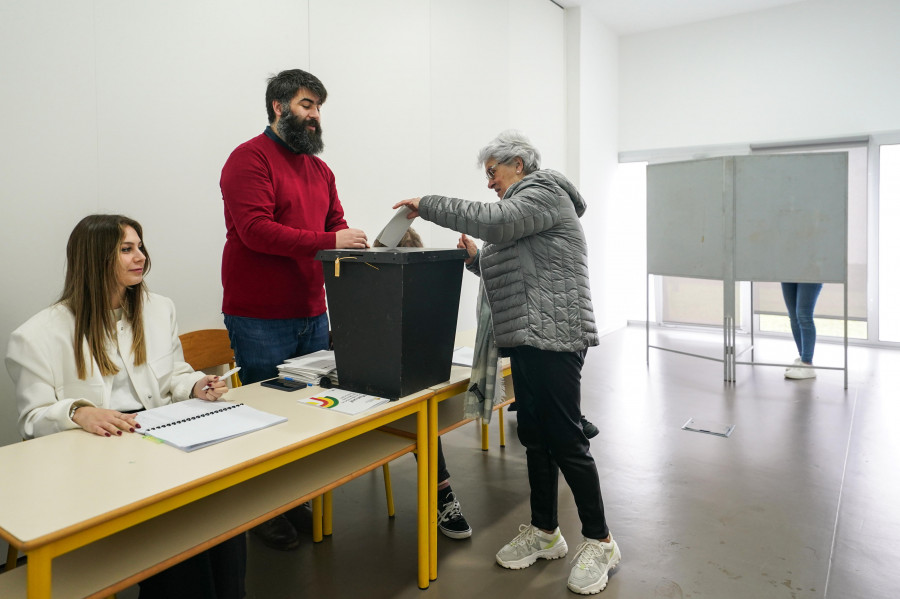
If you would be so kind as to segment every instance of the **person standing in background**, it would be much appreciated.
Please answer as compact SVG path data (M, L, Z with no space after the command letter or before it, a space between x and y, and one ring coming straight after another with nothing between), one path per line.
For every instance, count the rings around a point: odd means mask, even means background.
M330 347L322 265L313 258L320 249L367 248L365 232L347 226L331 169L317 156L322 150L321 108L328 94L318 77L299 69L285 70L268 80L265 100L269 125L261 134L235 148L223 168L220 181L227 235L222 258L223 314L243 384L254 383L277 376L277 365L288 359ZM289 550L299 546L297 527L309 519L309 506L302 506L252 529L271 548Z
M795 379L802 379L815 378L817 373L811 368L816 340L816 329L814 321L814 311L816 303L823 286L821 283L781 283L782 291L790 321L791 330L800 356L796 358L792 366L785 370L784 378Z

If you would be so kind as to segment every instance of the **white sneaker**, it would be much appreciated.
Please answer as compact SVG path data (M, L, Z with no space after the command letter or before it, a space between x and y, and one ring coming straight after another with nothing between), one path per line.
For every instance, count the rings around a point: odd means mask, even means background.
M797 380L804 379L816 378L816 370L810 367L804 367L801 361L799 366L788 368L785 372L785 378Z
M596 540L585 538L583 543L579 546L575 558L576 563L569 575L567 586L571 591L581 594L597 594L606 587L608 580L608 573L617 566L621 559L621 554L615 541L610 535L610 542L606 543Z
M549 559L557 559L563 557L567 554L568 548L559 528L557 527L553 534L548 534L530 524L521 524L519 528L520 533L496 554L496 560L499 565L511 569L522 569L534 564L538 558Z
M786 368L785 370L785 374L789 373L787 372L793 369L793 367L802 364L802 358L798 357L793 361L792 366Z

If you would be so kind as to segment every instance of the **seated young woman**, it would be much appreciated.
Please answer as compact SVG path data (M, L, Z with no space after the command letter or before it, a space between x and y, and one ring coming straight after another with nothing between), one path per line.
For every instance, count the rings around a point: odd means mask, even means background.
M227 392L226 383L218 377L195 371L184 361L172 300L149 292L143 279L150 269L150 257L144 245L140 223L120 215L88 215L71 231L66 250L67 265L63 293L57 302L38 313L11 334L5 363L15 385L19 432L25 440L77 428L96 435L115 438L135 431L139 426L135 419L135 412L195 397L213 402ZM235 599L243 598L246 548L243 534L141 582L141 599L191 597Z

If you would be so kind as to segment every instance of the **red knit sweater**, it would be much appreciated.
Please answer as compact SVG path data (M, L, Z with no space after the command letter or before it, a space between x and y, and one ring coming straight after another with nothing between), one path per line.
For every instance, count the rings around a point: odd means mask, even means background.
M348 228L336 190L334 174L322 160L314 156L294 153L264 133L241 145L232 152L223 169L220 182L224 204L226 239L222 260L223 312L229 315L268 319L318 316L326 310L322 264L313 258L317 250L335 248L335 231Z

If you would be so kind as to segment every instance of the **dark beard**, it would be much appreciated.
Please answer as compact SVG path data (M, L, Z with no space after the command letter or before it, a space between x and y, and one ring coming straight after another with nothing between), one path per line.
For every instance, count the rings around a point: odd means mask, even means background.
M277 132L289 147L296 153L314 155L319 154L325 148L322 139L322 131L319 122L313 119L302 120L291 112L283 113L277 124ZM316 126L314 133L306 129L310 125Z

